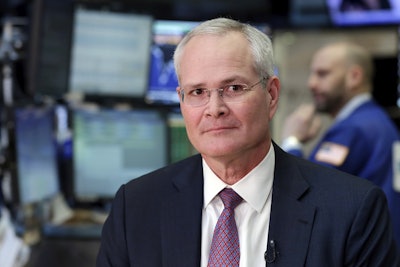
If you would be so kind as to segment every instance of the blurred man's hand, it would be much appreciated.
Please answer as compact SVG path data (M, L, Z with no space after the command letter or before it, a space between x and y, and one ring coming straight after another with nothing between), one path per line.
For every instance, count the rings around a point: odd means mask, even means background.
M316 137L318 133L322 126L321 118L316 114L314 106L311 104L302 104L291 114L287 117L283 125L282 136L282 141L289 137L295 137L300 143L305 143L311 140Z

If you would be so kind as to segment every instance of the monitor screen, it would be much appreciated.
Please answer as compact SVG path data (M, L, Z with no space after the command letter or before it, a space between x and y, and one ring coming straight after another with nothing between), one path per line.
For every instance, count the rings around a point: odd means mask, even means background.
M57 158L56 146L54 132L54 112L53 108L47 107L21 107L15 109L15 139L17 175L16 179L17 183L18 197L19 202L23 204L38 202L50 198L59 192L59 182Z
M151 16L132 13L126 13L110 11L88 9L81 7L77 7L74 14L73 35L71 54L69 85L70 92L76 92L85 95L126 97L135 98L144 98L148 83L148 73L150 57L152 20Z
M330 16L333 23L338 26L349 26L384 25L394 25L400 23L400 2L397 0L382 0L372 1L350 0L326 0Z
M69 0L58 1L50 0L43 0L39 1L30 1L31 5L30 12L28 43L27 48L26 60L27 64L26 77L26 86L28 93L38 99L43 96L58 99L64 98L68 91L68 78L70 55L71 32L72 22L72 6Z
M161 167L165 166L168 162L167 122L160 111L151 109L126 109L122 110L107 108L81 108L72 110L73 144L73 186L74 196L77 202L88 202L109 199L113 198L118 188L123 184L130 180Z
M147 102L152 103L170 104L174 105L179 103L179 98L176 89L178 83L173 62L173 54L177 45L186 33L200 22L186 21L162 20L155 20L153 26L153 42L151 52L151 58L149 82L148 90L146 96Z

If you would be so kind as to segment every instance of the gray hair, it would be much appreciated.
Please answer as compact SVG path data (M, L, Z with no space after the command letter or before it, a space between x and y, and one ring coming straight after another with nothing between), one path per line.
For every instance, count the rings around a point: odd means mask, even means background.
M206 21L200 24L189 32L181 41L178 45L174 53L174 65L179 81L180 79L180 58L185 46L193 37L201 35L215 35L222 36L230 32L234 31L242 33L249 43L253 54L255 70L259 73L260 77L268 77L274 74L274 60L272 43L269 37L264 33L249 24L243 23L227 18L218 18Z

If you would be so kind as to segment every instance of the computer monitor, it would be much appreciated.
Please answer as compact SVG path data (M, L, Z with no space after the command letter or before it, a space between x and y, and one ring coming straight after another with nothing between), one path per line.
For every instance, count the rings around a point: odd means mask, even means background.
M15 200L23 205L25 204L36 203L49 199L59 193L59 181L56 146L54 132L54 111L52 107L17 107L14 112L15 126L15 135L16 175L15 180L16 198Z
M133 13L110 11L77 6L74 11L73 38L71 50L71 57L69 83L69 89L71 93L79 93L84 95L106 97L144 98L148 83L148 72L150 59L152 16Z
M164 166L168 163L168 148L167 123L162 112L154 109L123 109L90 107L92 108L77 108L72 110L73 146L73 185L74 197L77 203L99 203L106 202L114 197L115 193L121 185L144 174Z
M29 1L29 6L29 10L27 53L25 54L26 70L24 73L26 76L25 85L23 86L29 95L36 99L46 98L63 99L68 91L68 79L70 55L70 45L72 40L71 32L73 16L72 15L72 0L64 0L60 1L48 0L41 0L39 1Z
M179 102L179 98L176 89L178 83L173 62L173 54L177 45L184 35L200 22L189 21L167 20L155 20L153 26L153 43L151 51L151 60L149 78L149 84L146 96L146 101L152 103L170 105L177 105Z
M193 155L197 153L197 152L191 143L187 135L185 123L183 117L181 113L174 112L170 112L168 115L169 134L170 140L169 139L170 146L169 144L170 156L170 162L173 163Z
M400 23L400 2L396 0L361 1L349 0L326 0L328 11L333 24L337 26L363 26L386 25L395 25Z

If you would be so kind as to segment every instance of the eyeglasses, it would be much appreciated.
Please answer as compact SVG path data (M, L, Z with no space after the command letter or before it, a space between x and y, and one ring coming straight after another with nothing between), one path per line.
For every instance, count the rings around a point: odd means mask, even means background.
M191 106L195 106L195 107L204 105L208 103L211 95L211 91L216 91L220 94L218 95L223 98L225 102L242 102L244 99L244 95L262 82L268 79L268 77L264 77L254 84L250 86L243 84L229 84L224 86L220 88L212 89L202 88L198 88L187 90L183 89L179 91L180 96L182 102L186 104Z

